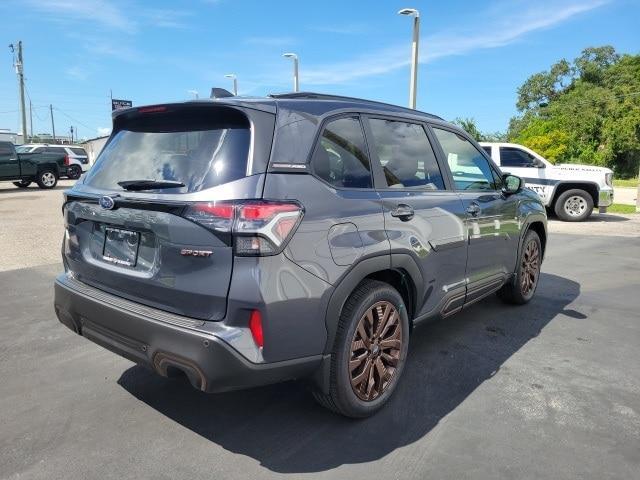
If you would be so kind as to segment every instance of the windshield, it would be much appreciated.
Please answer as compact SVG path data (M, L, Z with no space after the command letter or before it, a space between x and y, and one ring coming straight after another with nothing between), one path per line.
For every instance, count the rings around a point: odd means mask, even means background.
M190 193L213 187L242 178L246 176L250 142L250 131L248 127L230 125L223 128L215 128L199 130L158 132L120 130L110 140L100 155L95 165L88 175L85 183L96 188L116 190L123 190L118 182L146 180L177 182L185 185L171 188L163 188L161 192L172 193Z

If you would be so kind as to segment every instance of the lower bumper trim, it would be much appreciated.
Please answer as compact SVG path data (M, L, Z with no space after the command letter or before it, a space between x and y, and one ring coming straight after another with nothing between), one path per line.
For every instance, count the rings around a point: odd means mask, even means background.
M159 322L132 311L121 308L74 289L67 283L60 281L63 275L55 283L55 310L60 322L72 330L99 345L136 363L144 365L165 376L169 376L177 370L182 371L189 379L194 387L206 392L219 392L270 384L310 376L322 362L322 355L318 355L270 363L253 363L249 361L223 340L212 334L173 324Z

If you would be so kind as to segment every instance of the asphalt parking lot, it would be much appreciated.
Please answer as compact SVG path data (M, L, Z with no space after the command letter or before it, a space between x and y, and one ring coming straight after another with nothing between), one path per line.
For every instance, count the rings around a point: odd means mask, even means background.
M73 334L56 320L52 305L52 281L61 268L59 252L62 233L61 192L71 182L62 182L56 191L18 190L8 183L0 186L0 477L37 479L72 478L189 478L194 479L335 478L462 479L529 478L632 479L640 469L640 216L594 215L590 222L576 225L550 221L549 246L537 295L527 307L508 307L491 297L456 316L416 329L411 340L409 359L401 385L388 406L374 418L358 421L338 417L317 406L300 382L219 395L207 395L192 389L185 381L164 379Z

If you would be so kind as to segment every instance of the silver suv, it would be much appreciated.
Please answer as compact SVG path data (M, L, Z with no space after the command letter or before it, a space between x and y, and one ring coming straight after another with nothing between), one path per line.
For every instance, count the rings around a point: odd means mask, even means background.
M88 156L83 147L75 145L49 144L24 144L15 149L20 153L61 153L66 155L65 163L68 167L67 172L68 179L78 179L83 173L87 171L90 166Z
M495 291L508 303L525 304L535 293L547 240L545 209L536 193L523 187L521 178L504 174L465 132L433 115L372 101L308 93L296 93L257 99L229 98L135 108L114 113L112 134L91 171L65 193L63 258L65 270L55 281L55 309L60 321L77 333L164 376L185 375L196 388L210 393L302 378L309 379L316 397L322 405L347 416L364 417L381 408L396 388L405 365L412 326L454 314Z

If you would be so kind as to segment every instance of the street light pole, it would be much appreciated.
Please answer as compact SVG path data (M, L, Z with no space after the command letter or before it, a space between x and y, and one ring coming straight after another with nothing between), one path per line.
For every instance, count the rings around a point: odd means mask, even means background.
M293 60L293 72L294 88L294 92L299 92L299 62L297 54L293 53L286 53L282 56Z
M233 92L236 97L238 94L238 87L237 76L234 74L226 74L225 77L233 80Z
M419 58L419 39L420 17L418 9L404 8L397 13L401 15L412 16L414 20L413 25L412 51L411 66L410 90L409 93L409 107L415 110L416 106L417 84L418 56Z

